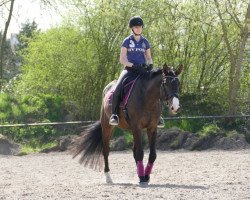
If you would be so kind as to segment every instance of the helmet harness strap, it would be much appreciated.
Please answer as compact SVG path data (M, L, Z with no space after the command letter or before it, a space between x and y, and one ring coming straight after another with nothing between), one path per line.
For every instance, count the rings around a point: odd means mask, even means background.
M131 28L134 35L136 36L140 36L142 34L140 33L141 34L136 34L133 29L133 27Z

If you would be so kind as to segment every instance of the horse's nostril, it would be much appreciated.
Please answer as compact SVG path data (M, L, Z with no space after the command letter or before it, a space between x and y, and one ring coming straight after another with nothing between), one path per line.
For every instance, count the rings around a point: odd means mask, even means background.
M180 110L180 106L177 110L178 113Z
M174 107L172 105L171 110L174 110Z

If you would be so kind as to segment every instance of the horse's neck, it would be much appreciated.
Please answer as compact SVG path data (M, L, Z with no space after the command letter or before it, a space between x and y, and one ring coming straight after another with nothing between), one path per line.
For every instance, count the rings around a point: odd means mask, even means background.
M149 100L154 101L158 101L160 97L160 88L162 81L162 74L158 74L156 75L149 80L146 89L147 87L146 92L146 98Z

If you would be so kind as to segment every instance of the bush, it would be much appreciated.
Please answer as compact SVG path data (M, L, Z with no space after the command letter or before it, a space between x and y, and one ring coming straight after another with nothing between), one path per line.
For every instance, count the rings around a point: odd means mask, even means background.
M66 112L64 106L64 99L57 95L40 94L36 96L28 95L22 96L17 98L11 95L7 94L0 94L0 119L2 124L24 123L43 122L59 121L63 121ZM53 141L58 135L65 134L62 130L57 130L56 128L49 126L32 126L28 127L24 127L2 128L2 133L17 142L24 143L45 143Z
M180 120L166 120L165 123L165 128L169 129L173 127L177 127L185 131L193 132L197 132L197 131L201 130L205 123L205 120L203 119L182 119Z
M119 128L115 128L112 135L113 138L117 138L121 136L124 136L126 143L126 145L127 147L131 147L133 143L133 136L131 132L127 131L124 130Z
M225 114L226 106L225 101L219 101L215 98L213 98L213 95L208 96L206 95L194 93L186 93L181 95L180 100L181 106L181 110L182 110L180 114L183 116L187 116L204 115L218 115Z
M0 93L0 119L2 123L6 121L13 121L20 113L21 112L16 100L16 99L11 96L7 94L2 93L1 95Z
M16 142L24 143L28 143L32 141L40 142L42 143L46 143L51 141L56 138L59 134L53 127L45 126L32 126L28 127L24 127L20 128L21 127L6 128L2 130L3 135L5 135L9 138L13 139Z
M202 129L199 133L199 134L201 137L214 136L219 134L221 130L217 125L218 124L209 124L205 126L204 125Z
M62 121L65 113L66 112L64 103L64 99L60 96L56 95L44 94L39 94L38 96L34 96L28 95L22 97L20 101L21 101L21 105L23 109L24 113L24 120L27 119L33 119L37 121L42 121L46 119L50 121Z
M19 123L40 122L45 120L52 121L62 121L66 112L64 103L64 99L60 96L56 95L40 94L36 96L28 95L16 98L8 94L0 94L0 119L2 123Z

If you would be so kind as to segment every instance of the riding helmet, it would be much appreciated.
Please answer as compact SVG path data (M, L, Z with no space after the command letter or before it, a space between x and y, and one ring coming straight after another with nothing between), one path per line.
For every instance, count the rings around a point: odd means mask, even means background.
M131 28L135 26L142 26L143 28L144 24L142 18L138 16L135 16L131 18L129 22L129 28Z

